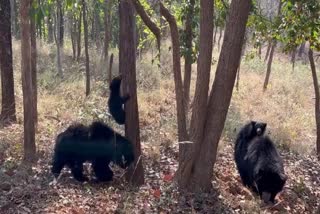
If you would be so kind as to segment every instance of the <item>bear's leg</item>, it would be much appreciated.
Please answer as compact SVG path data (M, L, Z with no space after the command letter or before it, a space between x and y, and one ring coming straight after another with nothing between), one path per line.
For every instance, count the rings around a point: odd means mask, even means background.
M112 181L113 176L113 172L112 171L108 165L108 163L104 162L97 161L92 164L93 169L98 181L106 182L108 181Z
M63 159L56 157L55 157L53 161L53 163L51 171L56 179L57 178L58 178L60 174L61 171L66 163L65 162Z
M70 164L71 171L73 176L77 181L81 182L88 181L88 178L83 175L83 163L81 162L75 162L77 163Z

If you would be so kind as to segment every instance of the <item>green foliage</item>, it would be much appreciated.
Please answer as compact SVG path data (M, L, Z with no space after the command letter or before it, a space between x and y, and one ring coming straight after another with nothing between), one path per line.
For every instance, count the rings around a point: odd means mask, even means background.
M320 2L317 0L288 0L283 2L284 4L282 10L283 17L281 25L279 27L279 33L278 37L285 44L284 51L291 51L299 45L307 41L310 43L310 47L315 50L320 50Z

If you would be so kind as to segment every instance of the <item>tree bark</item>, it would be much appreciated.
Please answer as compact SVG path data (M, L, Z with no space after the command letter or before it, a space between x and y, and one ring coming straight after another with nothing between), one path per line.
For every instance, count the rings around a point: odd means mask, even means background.
M126 176L127 180L131 183L135 185L142 185L144 182L144 171L142 163L142 155L140 142L139 121L139 117L137 96L136 73L136 61L135 26L135 19L134 10L133 6L130 1L124 0L120 0L119 8L120 14L120 32L119 39L120 43L119 48L119 71L123 78L123 91L130 94L130 99L126 102L125 106L126 118L125 129L126 137L132 142L134 146L135 158L135 163L133 168L130 168Z
M31 73L32 87L33 107L33 111L35 127L37 127L38 120L37 103L37 53L36 34L36 30L35 17L32 17L30 21L30 34L31 53L30 51L31 59ZM35 0L31 0L31 6L33 1L37 1Z
M218 28L216 25L214 28L214 32L213 45L213 49L216 43L216 37Z
M11 20L11 25L12 33L16 38L17 33L17 29L15 20L16 18L16 12L15 14L16 10L15 9L16 5L15 0L10 0L10 5L9 4L5 6L10 6L11 9L10 8L11 18L10 16ZM8 1L3 1L6 2ZM3 13L2 15L4 15Z
M265 79L263 87L264 92L267 89L268 85L271 72L272 62L273 61L274 51L276 46L276 42L273 42L272 46L271 47L269 58L267 66L267 70Z
M55 28L54 33L54 37L56 45L57 53L57 65L58 75L59 75L61 79L63 76L61 61L61 47L59 43L60 43L59 37L61 28L60 27L60 11L57 7L57 16L54 17L54 24ZM57 5L61 4L60 1L61 0L57 0Z
M166 19L169 24L171 33L172 46L173 60L173 67L175 87L176 99L177 110L178 132L178 139L180 142L188 139L188 136L186 126L186 119L184 99L184 94L182 81L181 70L180 52L179 35L178 29L176 21L174 17L164 6L160 1L160 12L162 16Z
M61 0L57 0L58 5L56 6L58 7L57 10L58 10L60 15L58 20L59 24L59 37L58 35L59 40L59 44L62 48L63 47L64 41L64 12L61 2Z
M292 51L291 56L292 70L292 72L294 72L296 59L297 48L296 48Z
M151 31L155 36L156 37L158 50L160 51L160 39L161 41L160 29L149 17L148 15L139 1L140 0L132 0L133 3L137 13L138 13L141 18L145 24Z
M24 123L24 160L29 162L33 162L36 156L35 133L34 112L33 108L34 104L33 105L32 88L31 61L30 56L31 47L30 28L30 18L29 14L31 2L30 0L22 0L20 9L21 25L21 63L22 79L23 101Z
M53 41L53 33L54 35L53 31L54 33L53 24L52 12L50 11L49 10L48 21L47 19L48 31L48 43L52 43Z
M186 44L187 53L185 57L185 63L184 82L184 100L186 115L188 114L190 95L191 73L192 73L192 43L193 39L192 26L192 21L194 13L194 10L195 0L190 0L186 20L185 26Z
M0 118L0 122L2 125L6 125L16 121L15 99L14 94L14 77L13 73L12 42L11 27L10 4L10 0L2 0L0 3L0 58L1 82L2 106Z
M241 51L244 39L246 24L251 6L251 1L233 0L230 5L229 16L225 30L224 39L219 60L215 78L212 87L209 100L206 111L205 127L202 138L197 145L193 154L193 160L188 164L180 182L180 187L194 192L201 191L210 191L212 186L211 182L213 174L213 166L216 159L218 143L223 129L226 117L230 103L235 81L237 69L239 65L239 61L241 56Z
M72 45L73 59L74 61L76 58L76 48L77 50L76 43L76 36L77 38L76 29L76 20L75 16L71 15L71 21L72 19L71 23L72 22L70 26L70 30L71 40Z
M301 44L299 48L298 55L299 58L301 58L303 53L304 53L305 49L305 45L306 43L305 42Z
M85 49L86 67L86 96L89 96L90 92L90 69L89 65L90 61L89 62L88 41L88 29L86 9L87 8L85 0L82 0L83 17L84 29L84 37Z
M317 138L316 142L317 154L319 161L320 159L320 97L319 84L317 75L316 70L316 68L313 55L313 51L310 47L308 54L311 69L312 73L313 82L315 93L315 116L316 122Z
M223 33L223 29L221 26L219 29L219 33L218 46L218 50L220 50L220 46Z

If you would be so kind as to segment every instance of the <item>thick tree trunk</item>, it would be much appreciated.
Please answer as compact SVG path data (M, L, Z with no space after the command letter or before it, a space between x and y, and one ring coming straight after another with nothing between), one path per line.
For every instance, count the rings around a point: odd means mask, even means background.
M86 67L86 96L89 96L90 92L90 70L89 63L90 63L89 59L88 44L88 31L87 16L86 12L87 8L85 0L82 0L83 17L84 29L84 37L85 49Z
M177 24L175 19L173 15L171 15L169 11L164 6L160 1L160 12L162 16L166 19L169 24L171 33L172 46L173 60L173 67L175 87L176 99L177 110L178 132L178 140L180 141L184 141L188 139L188 136L186 126L186 119L184 99L184 94L182 81L181 70L180 52L179 35Z
M263 87L264 92L267 88L269 83L269 80L271 72L272 63L275 49L276 45L276 43L275 41L272 45L270 52L270 54L267 66L267 70L265 79Z
M81 54L81 29L82 17L82 13L80 10L80 14L78 22L78 29L77 34L78 32L77 43L77 61L79 62Z
M320 95L318 78L317 76L315 63L314 61L313 52L311 48L310 48L308 54L311 68L312 74L313 82L315 93L315 116L316 122L317 138L316 142L317 154L319 161L320 159Z
M31 2L30 0L22 0L20 9L21 25L21 62L22 80L23 100L24 122L24 160L29 162L33 162L36 156L35 133L34 112L33 108L34 104L33 105L32 88L31 61L30 57L31 57L30 53L31 49L30 40L31 42L30 33L30 18L29 14Z
M192 26L192 21L194 13L194 10L195 0L190 0L188 10L188 12L185 25L185 36L187 53L185 57L185 63L184 82L184 100L186 115L188 114L190 95L190 85L191 81L192 65L192 43L193 39Z
M135 18L133 5L129 1L121 0L119 5L120 17L120 32L119 39L120 43L119 48L119 71L123 78L123 87L125 94L129 93L130 97L129 101L125 103L126 119L125 129L126 137L130 139L134 146L135 154L135 167L130 168L126 176L127 180L131 183L135 185L142 185L144 182L144 171L142 163L142 155L140 142L139 121L139 117L137 96L136 75L136 60L135 56L136 51L135 36Z
M269 42L268 45L266 53L264 60L266 62L269 56L272 45L272 42Z
M13 73L12 44L11 26L10 7L10 0L1 0L0 3L0 59L1 81L1 86L2 92L1 90L2 100L2 106L0 118L0 122L2 125L6 125L16 121L15 99L14 94L14 77Z
M212 186L211 182L213 174L213 166L216 159L218 144L224 125L230 103L235 81L237 69L239 65L239 61L241 56L241 51L244 39L246 24L251 5L251 1L233 0L230 6L229 15L225 31L224 39L216 73L206 111L205 124L204 132L202 134L202 139L197 145L193 154L193 161L180 171L181 175L180 187L193 191L210 191Z
M36 128L37 126L38 121L37 102L37 53L36 34L36 28L35 21L36 21L32 16L31 20L30 27L31 41L30 39L31 49L31 53L30 51L31 59L31 71L32 89L33 105L34 105L32 109L33 109L34 121ZM31 0L31 2L33 1L37 1L35 0Z

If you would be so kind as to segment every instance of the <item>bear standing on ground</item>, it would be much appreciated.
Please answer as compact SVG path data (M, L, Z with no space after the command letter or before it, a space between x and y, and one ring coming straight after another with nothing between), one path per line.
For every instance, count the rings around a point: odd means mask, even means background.
M117 76L111 81L110 86L110 96L108 101L108 105L110 113L117 123L121 125L125 123L125 112L123 108L123 104L131 97L128 95L121 97L120 93L120 89L122 78L121 76Z
M99 181L108 181L112 180L113 174L112 170L109 167L109 163L113 162L123 168L128 167L134 160L134 153L133 146L129 140L114 131L107 125L101 122L93 122L90 127L85 126L81 124L75 124L70 126L63 132L58 135L55 146L53 159L52 172L57 179L65 165L70 166L73 177L77 180L81 182L88 180L83 174L83 163L87 161L92 163L93 170L96 176Z
M267 124L253 121L245 125L240 131L237 138L235 146L235 161L242 181L244 185L252 189L253 191L258 193L265 203L270 201L274 203L276 195L282 190L287 178L284 172L283 162L274 144L268 136L264 136Z

